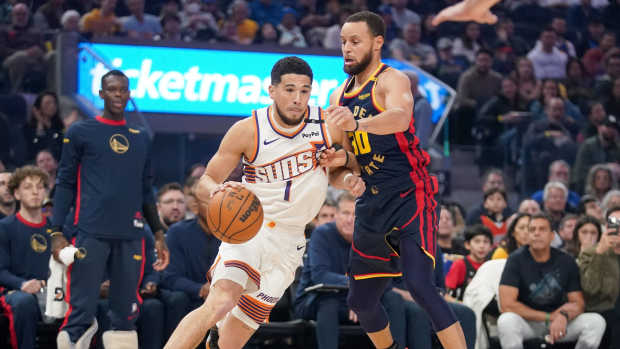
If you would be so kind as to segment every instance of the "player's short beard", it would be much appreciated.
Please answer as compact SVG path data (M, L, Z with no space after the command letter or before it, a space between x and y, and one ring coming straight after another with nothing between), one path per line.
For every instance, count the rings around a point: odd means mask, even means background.
M303 113L302 115L299 119L295 119L290 117L281 111L279 107L274 103L275 108L277 113L282 121L286 126L295 126L299 125L302 120L301 120L303 117Z
M350 75L357 75L361 73L368 67L371 62L372 58L372 54L373 48L371 48L366 55L364 55L360 62L358 64L354 65L348 65L350 66L344 65L343 69L346 73Z

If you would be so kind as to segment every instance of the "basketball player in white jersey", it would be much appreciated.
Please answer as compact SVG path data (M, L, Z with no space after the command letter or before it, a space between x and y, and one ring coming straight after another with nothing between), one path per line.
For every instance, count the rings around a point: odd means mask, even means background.
M222 243L218 256L211 269L211 289L205 303L182 320L164 348L195 348L209 329L217 324L220 329L209 334L207 348L242 348L269 313L293 280L295 271L300 266L305 247L304 226L315 217L324 201L328 183L327 170L319 166L318 153L337 144L342 144L347 149L352 150L342 131L326 122L321 108L308 106L312 82L312 71L306 62L296 57L286 57L277 62L272 69L269 93L274 102L271 106L254 111L253 116L237 122L225 135L216 154L209 162L197 188L197 199L207 201L216 192L243 185L257 195L263 205L264 215L263 225L257 236L247 242L237 245ZM345 173L332 181L340 181L338 186L349 190L358 197L366 189L362 180L352 171L341 171ZM236 166L241 158L244 163L243 183L222 183ZM351 159L352 168L358 165Z

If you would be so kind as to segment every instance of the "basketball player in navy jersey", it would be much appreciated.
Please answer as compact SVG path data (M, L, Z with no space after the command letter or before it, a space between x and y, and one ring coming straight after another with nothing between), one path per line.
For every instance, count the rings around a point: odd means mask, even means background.
M366 185L366 192L356 201L356 219L352 250L350 281L348 300L349 306L358 316L359 321L377 348L398 348L390 334L387 316L379 301L391 277L403 276L409 290L416 301L429 315L442 345L451 349L465 349L466 344L462 329L455 316L435 287L433 277L435 258L438 209L434 197L438 189L437 179L426 171L431 158L420 148L418 138L414 135L413 102L408 76L382 63L380 55L384 41L385 25L381 17L367 10L349 16L341 29L344 70L351 76L331 96L327 119L347 132L354 152L343 156L328 151L323 158L323 164L339 159L341 164L354 156L360 167L362 178ZM340 183L352 174L347 168L331 171L332 183Z

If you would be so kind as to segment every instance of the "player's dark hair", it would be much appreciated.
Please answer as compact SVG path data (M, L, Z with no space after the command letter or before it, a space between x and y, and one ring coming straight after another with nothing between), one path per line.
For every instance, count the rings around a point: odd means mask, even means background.
M160 188L157 194L157 202L159 202L164 194L170 191L179 191L184 194L183 188L179 183L175 182L171 182L164 185Z
M527 213L519 213L512 221L508 227L507 232L505 236L500 244L501 247L505 249L508 254L510 254L514 251L519 247L517 243L516 239L514 235L515 230L518 223L523 217L528 217L526 218L531 219L531 215Z
M501 194L505 201L507 201L507 193L503 190L499 188L491 188L484 192L484 199L486 202L486 199L492 195L497 193Z
M367 25L371 33L374 37L379 36L385 37L386 27L384 20L381 16L369 11L363 11L352 14L345 21L345 23L365 22Z
M491 244L493 241L493 236L491 232L486 226L480 224L476 224L470 227L468 227L465 231L465 241L469 242L470 241L474 238L479 235L482 235L488 238Z
M313 78L313 74L312 70L306 61L298 57L294 56L290 56L281 59L275 63L272 69L271 74L271 85L278 85L281 81L281 77L286 74L292 74L305 75L309 77L312 83Z
M126 79L128 82L128 78L122 71L118 70L110 70L110 71L103 75L101 79L101 83L102 89L104 85L104 81L109 77L113 76L122 77Z
M11 195L14 195L15 191L27 177L39 177L45 188L47 188L49 179L49 175L43 170L35 166L29 165L16 169L10 178L8 182L8 188Z

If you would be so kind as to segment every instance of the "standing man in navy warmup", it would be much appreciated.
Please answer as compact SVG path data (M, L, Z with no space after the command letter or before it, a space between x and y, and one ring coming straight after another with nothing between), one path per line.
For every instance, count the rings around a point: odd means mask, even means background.
M97 328L95 317L99 286L107 269L110 280L110 308L111 330L103 333L104 348L138 348L135 322L138 316L141 299L138 288L141 284L145 265L144 217L154 233L158 260L152 265L158 272L167 266L169 257L152 190L152 181L150 161L150 139L145 132L127 125L124 116L124 111L130 95L128 78L119 70L112 70L102 77L99 95L104 101L104 115L77 123L70 127L65 136L57 180L51 233L52 239L52 251L56 258L61 249L69 244L61 229L70 207L73 202L75 214L73 220L75 235L72 242L78 250L75 261L68 268L66 299L70 306L57 338L58 349L87 348Z
M466 349L466 343L461 327L454 314L435 287L433 269L435 265L436 237L438 210L434 197L438 190L437 179L426 170L431 158L421 149L415 133L413 113L413 98L408 77L403 73L381 62L381 49L384 42L385 24L380 16L371 12L364 11L349 16L342 27L341 34L344 69L350 76L330 97L330 107L326 109L329 120L347 132L354 154L345 153L341 149L336 157L331 149L322 159L340 159L340 163L331 163L330 167L345 164L354 158L359 165L366 190L356 203L356 214L350 271L349 308L357 314L359 321L377 348L398 348L391 335L387 315L380 302L381 296L393 277L403 276L408 289L415 300L429 315L444 349ZM343 183L347 177L353 175L349 169L336 169L329 174L333 176L331 183Z

